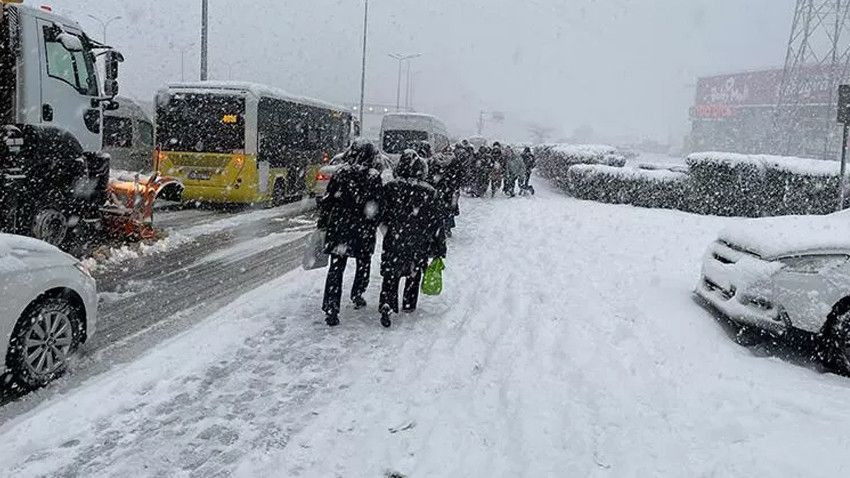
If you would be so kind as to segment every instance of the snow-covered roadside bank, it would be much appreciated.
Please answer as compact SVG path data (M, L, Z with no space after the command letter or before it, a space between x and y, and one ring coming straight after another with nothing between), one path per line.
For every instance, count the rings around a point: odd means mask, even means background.
M420 312L399 318L393 330L382 331L373 312L378 292L377 266L368 298L373 307L363 312L344 311L340 329L326 329L319 310L323 271L295 272L250 293L194 329L170 341L134 363L108 373L0 427L0 475L209 475L230 471L242 476L379 476L391 470L411 476L649 476L716 475L845 476L850 469L845 429L850 425L850 382L773 359L758 358L731 342L711 318L689 300L705 247L730 220L575 201L538 184L538 197L465 202L461 225L450 246L444 296L423 299Z
M99 272L111 267L117 266L129 261L172 251L197 240L202 237L222 232L229 229L244 228L253 223L257 223L301 215L315 209L315 200L306 198L299 202L279 207L255 211L251 211L235 214L229 214L222 218L218 218L214 215L204 216L210 220L184 227L178 222L172 227L168 227L166 231L167 236L161 239L99 250L82 262L93 271ZM182 211L171 213L171 222L175 222ZM189 214L196 214L196 210L189 210Z

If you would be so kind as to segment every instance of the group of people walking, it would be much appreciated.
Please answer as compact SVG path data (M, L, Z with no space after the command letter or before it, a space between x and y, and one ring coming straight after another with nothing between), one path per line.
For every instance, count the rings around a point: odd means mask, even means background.
M350 297L356 310L368 306L364 296L369 286L372 258L375 252L377 231L383 225L383 246L380 265L382 280L379 308L383 327L391 327L393 314L416 311L424 271L434 259L447 257L447 243L459 213L459 198L463 190L476 197L484 196L489 189L493 195L500 190L512 198L518 185L520 194L530 191L529 178L535 162L529 148L518 156L508 147L504 152L498 142L491 148L483 147L476 151L466 140L452 149L433 154L430 142L421 142L403 152L394 171L395 179L383 184L377 150L372 143L357 141L343 156L344 166L334 173L320 203L318 229L325 232L324 253L330 256L323 302L326 323L332 327L339 325L344 273L349 259L355 259L356 269ZM399 290L403 283L401 307L399 307Z
M499 142L495 142L492 147L482 146L477 150L465 140L455 148L455 153L467 174L464 179L463 186L473 197L484 197L489 193L492 198L497 192L502 191L508 197L535 193L530 183L530 178L536 162L533 154L530 148L525 147L522 153L517 153L510 145L503 147Z
M416 311L422 275L432 259L446 257L446 239L454 226L454 216L459 213L457 206L460 184L455 161L450 155L432 155L430 145L425 143L403 152L395 170L395 179L384 185L376 163L378 151L370 142L357 142L345 154L346 164L333 175L320 206L319 229L325 231L325 251L330 257L323 304L327 325L338 326L341 306L343 276L349 257L356 260L356 273L350 296L356 310L368 306L364 296L369 284L372 255L375 251L377 229L381 226L385 227L381 262L382 287L379 307L382 325L390 328L392 314ZM399 308L399 290L404 280L401 308Z

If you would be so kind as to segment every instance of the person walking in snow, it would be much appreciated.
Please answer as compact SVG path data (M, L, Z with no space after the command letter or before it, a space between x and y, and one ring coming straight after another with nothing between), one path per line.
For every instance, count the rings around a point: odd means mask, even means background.
M486 194L491 173L491 167L492 159L490 155L490 149L486 146L481 146L475 156L473 171L474 181L474 197L482 197Z
M454 146L454 152L458 173L459 190L470 192L471 184L470 178L472 177L471 171L472 167L472 158L467 148L461 143L459 143Z
M521 191L533 193L533 189L530 184L530 178L533 170L536 166L536 159L530 147L525 147L521 157L523 161L525 169L525 174L523 178L522 177Z
M430 160L433 156L433 152L431 144L427 141L419 141L415 146L415 150L420 157L426 161Z
M437 191L440 203L441 213L444 222L444 230L447 236L451 238L451 229L455 227L455 223L454 218L457 213L459 184L460 184L459 171L457 166L458 162L454 155L447 151L434 155L428 163L429 172L428 181Z
M369 285L371 259L375 249L377 228L379 224L382 192L383 185L380 174L374 167L377 150L370 142L356 142L346 154L346 164L333 175L328 185L326 193L321 202L318 228L326 232L325 251L331 257L325 287L323 304L327 325L338 326L344 272L349 258L356 259L356 272L350 296L357 310L367 305L363 296Z
M494 197L497 191L501 190L504 176L505 167L503 151L499 142L494 142L491 152L490 159L490 167L489 186L491 193L491 197Z
M417 307L423 272L428 265L429 258L446 256L446 247L440 212L441 208L437 191L425 181L428 177L428 165L414 150L407 150L401 156L396 171L397 178L386 185L383 197L382 222L386 229L384 236L381 263L381 274L383 278L380 302L381 324L385 327L391 327L391 314L399 312L399 290L401 279L405 279L402 308L406 312L413 312Z
M504 154L505 159L504 192L508 197L515 197L516 193L516 187L517 183L524 174L524 166L520 157L516 154L511 146L506 146Z

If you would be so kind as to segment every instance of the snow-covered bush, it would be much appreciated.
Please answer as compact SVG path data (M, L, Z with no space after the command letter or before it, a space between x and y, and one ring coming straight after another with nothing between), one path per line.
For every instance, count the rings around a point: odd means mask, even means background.
M754 156L710 152L692 154L687 159L690 175L690 200L692 212L708 215L756 217L762 215L760 204L762 203L764 166L762 162Z
M577 165L569 169L566 190L576 198L616 204L631 204L636 206L652 208L686 209L688 174L662 169L646 169L615 167L600 165Z
M604 145L582 145L560 144L551 144L536 147L535 151L539 173L562 187L566 187L568 179L568 171L572 166L584 164L613 166L614 167L623 167L626 162L626 158L618 152L616 148Z
M765 193L771 215L790 215L827 214L835 211L839 189L840 166L837 162L798 158L788 158L764 156L763 160L765 165Z
M754 217L799 214L824 214L834 211L838 189L839 164L835 162L801 158L764 155L746 155L712 152L691 154L687 160L691 176L691 193L695 212L705 214Z
M613 167L596 164L571 164L564 170L552 165L545 175L576 198L618 204L626 204L654 208L670 208L707 215L758 217L763 216L827 214L835 210L839 184L839 163L802 158L708 152L691 154L687 159L687 167L652 165L642 165L636 168ZM556 164L569 164L562 158L557 158L554 147L538 147L537 152Z

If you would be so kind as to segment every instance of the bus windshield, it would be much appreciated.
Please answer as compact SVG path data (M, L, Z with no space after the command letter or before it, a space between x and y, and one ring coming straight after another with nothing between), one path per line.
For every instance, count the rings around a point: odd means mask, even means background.
M406 149L414 147L417 142L428 140L428 133L424 131L406 130L390 130L384 132L383 143L383 152L390 154L402 154Z
M216 153L231 153L245 150L245 101L244 97L209 94L194 94L176 93L157 105L157 147L163 151L201 152Z

